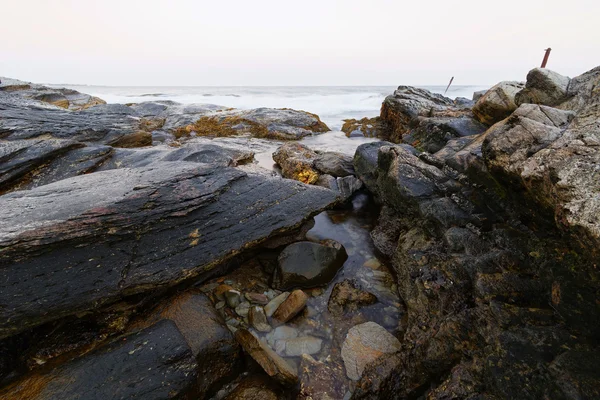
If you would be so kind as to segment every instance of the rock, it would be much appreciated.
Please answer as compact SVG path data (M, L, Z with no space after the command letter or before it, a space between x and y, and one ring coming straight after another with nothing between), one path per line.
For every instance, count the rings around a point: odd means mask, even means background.
M301 385L298 399L307 400L324 400L343 399L346 391L345 378L344 370L342 365L333 361L321 362L316 360L308 354L301 355L300 378Z
M285 387L292 387L298 383L298 376L287 363L284 359L283 359L267 346L245 329L240 329L235 332L235 337L241 345L246 353L247 353L262 367L266 374Z
M0 390L0 394L3 398L26 399L115 399L120 398L137 399L183 397L190 393L197 381L198 367L194 354L173 321L164 320L138 333L126 337L113 343L43 374L35 374L18 381L4 389Z
M280 233L298 228L305 220L337 200L331 191L286 180L267 178L261 175L248 175L238 170L183 162L171 162L143 168L110 170L67 179L30 190L10 193L0 197L0 207L6 211L0 223L0 243L3 248L0 266L8 279L0 283L0 337L5 337L42 323L87 310L95 309L118 299L125 293L129 295L164 288L193 277L202 277L240 251L259 244L276 232ZM170 243L157 248L156 243Z
M337 178L336 183L341 196L344 199L349 199L352 195L363 187L363 184L361 180L353 176L347 176L342 178Z
M400 350L400 342L384 328L373 322L366 322L350 329L343 344L341 353L343 358L347 376L354 381L359 380L364 370L367 365L383 355L392 353Z
M286 326L279 326L273 330L266 336L268 344L272 347L275 347L275 343L278 341L285 341L286 339L290 339L297 338L299 335L298 330L292 327Z
M331 241L323 244L305 241L291 244L286 247L280 254L278 258L278 267L276 271L273 286L278 289L283 290L294 288L309 288L327 284L334 278L338 270L342 267L348 256L343 246L337 242Z
M252 303L253 303L261 305L266 305L269 301L268 297L266 295L259 293L245 293L245 295L246 299Z
M388 128L382 122L379 117L369 118L366 117L359 120L353 119L346 119L341 129L349 138L356 137L381 138L385 137Z
M264 311L262 307L258 306L252 306L249 310L248 316L249 322L257 331L262 332L270 332L272 328L267 322L267 318Z
M271 318L272 316L281 304L287 299L290 294L290 292L283 292L271 300L264 308L267 317Z
M480 134L485 131L486 127L474 119L469 105L457 104L449 98L425 90L407 86L401 86L383 101L380 118L388 128L387 140L396 143L407 143L421 150L433 153L442 148L448 140L458 137Z
M355 175L352 157L338 152L324 152L318 154L314 160L313 165L315 169L324 174L330 175L334 177L343 177Z
M152 146L152 134L148 132L139 131L134 133L123 136L115 140L108 143L110 145L114 147L123 148L134 148L148 146Z
M515 96L515 103L519 106L526 103L530 103L551 106L557 106L569 98L568 89L570 82L570 78L566 77L547 69L535 68L528 73L525 88L518 92Z
M373 294L360 289L355 280L349 280L347 279L335 285L331 293L328 303L328 310L335 316L340 317L347 313L358 311L359 308L377 303L377 297Z
M240 296L241 296L240 292L236 290L232 289L228 290L223 294L227 304L230 308L235 308L239 306L241 301Z
M472 110L478 121L489 126L509 116L517 107L515 100L515 95L525 87L524 83L509 81L505 81L497 84L490 89L477 101Z
M308 336L300 337L288 339L282 339L277 341L276 343L284 342L285 355L289 357L302 356L300 355L305 354L312 355L321 352L322 340L318 338Z
M480 90L482 91L477 91L473 93L472 100L472 101L476 102L482 97L484 96L487 91L488 90Z
M272 318L274 326L278 326L287 322L303 310L309 297L301 290L295 290L290 293L273 314Z
M378 142L366 143L359 146L358 147L355 153L354 160L354 166L361 181L362 181L369 191L374 192L376 186L378 171L377 165L378 161L378 155L379 149L383 146L393 146L393 143L382 141Z
M217 300L224 301L226 300L225 293L229 291L234 290L230 285L223 284L219 284L216 288L215 287L214 294Z
M307 147L301 144L292 142L288 142L277 149L273 154L273 160L281 167L283 176L287 178L297 180L309 184L315 184L319 178L319 174L313 167L314 161L318 155Z
M251 307L249 303L247 302L242 302L235 307L235 313L242 317L248 317Z
M272 381L263 375L256 375L245 378L241 381L231 393L224 398L224 400L282 400L286 398L283 390Z
M318 179L315 184L315 185L327 188L334 191L339 191L339 189L337 183L337 179L330 175L324 174L326 175L320 175Z

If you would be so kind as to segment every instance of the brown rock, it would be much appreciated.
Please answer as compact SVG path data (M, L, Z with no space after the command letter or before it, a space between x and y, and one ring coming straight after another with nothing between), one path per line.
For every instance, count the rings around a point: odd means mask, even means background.
M231 290L235 290L231 286L224 284L222 284L215 288L214 293L215 297L220 301L224 301L226 300L225 295L225 293Z
M308 297L302 290L295 290L289 295L283 303L279 306L273 315L273 321L275 325L280 325L290 320L300 312L306 305Z
M141 131L127 135L121 137L115 141L108 144L114 147L127 148L132 148L143 147L152 145L152 133Z
M263 309L261 306L252 306L249 311L248 316L250 324L257 330L261 332L270 332L272 328L267 322L267 318Z
M300 374L301 387L298 399L307 400L325 400L342 399L347 389L345 383L344 368L340 363L334 362L319 362L309 355L305 354L301 355Z
M273 159L281 168L283 177L297 180L307 184L315 184L319 178L319 174L317 170L313 168L314 161L318 157L316 153L304 145L294 142L287 142L276 150L273 154Z
M277 400L286 398L281 388L274 383L273 381L262 375L258 375L254 376L250 376L244 379L224 400Z
M245 295L246 299L252 303L263 305L266 305L269 301L268 297L266 295L259 293L246 293Z
M266 345L245 329L240 329L235 332L235 339L240 343L243 348L263 369L269 376L277 381L284 386L289 387L296 385L298 381L298 377L287 362Z
M361 307L373 304L377 302L377 297L373 294L360 289L355 280L345 280L334 285L328 304L328 308L329 312L336 316L340 316L346 313L355 312Z

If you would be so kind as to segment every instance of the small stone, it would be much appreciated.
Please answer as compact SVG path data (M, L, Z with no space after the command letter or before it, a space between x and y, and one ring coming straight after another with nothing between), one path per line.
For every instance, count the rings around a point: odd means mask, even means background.
M290 320L300 312L306 305L308 297L302 290L294 290L277 309L273 315L274 324L277 326L285 323Z
M271 326L267 323L267 318L262 307L260 306L252 306L249 311L248 316L249 322L254 328L260 332L269 332L272 330Z
M359 380L366 366L384 354L394 353L400 349L401 345L398 339L392 335L384 328L374 322L366 322L350 329L343 344L341 353L348 378L356 381Z
M274 347L277 340L297 338L299 334L297 329L287 326L279 326L272 331L266 336L267 342L271 347Z
M307 354L312 355L317 353L321 351L322 343L322 339L317 338L309 336L301 337L290 339L285 340L285 354L290 357L295 356L299 356L303 354Z
M376 270L380 268L381 267L381 263L378 259L374 258L371 258L364 263L363 266L369 268Z
M234 290L233 287L232 287L228 285L222 284L218 286L217 286L214 292L215 297L220 301L224 301L225 299L225 294L227 291Z
M359 308L377 303L377 297L371 293L360 289L355 280L345 280L336 284L332 290L328 303L328 309L331 314L338 317L351 312L356 312Z
M229 290L224 293L224 296L229 307L234 308L236 308L240 303L240 292L232 289L233 290Z
M296 385L298 381L298 377L295 371L278 355L265 344L258 339L245 329L240 329L235 332L235 339L241 344L243 348L263 369L268 375L284 386L288 387L292 387Z
M287 298L290 294L290 292L284 292L272 299L264 308L267 317L271 318L277 309Z
M263 305L266 305L269 301L268 297L264 294L258 293L245 293L245 298L252 303Z
M219 310L223 308L224 307L226 303L224 301L220 301L215 305L215 309Z
M235 309L235 311L239 316L243 317L247 317L249 313L250 308L250 304L246 302L242 302L244 303L240 303Z

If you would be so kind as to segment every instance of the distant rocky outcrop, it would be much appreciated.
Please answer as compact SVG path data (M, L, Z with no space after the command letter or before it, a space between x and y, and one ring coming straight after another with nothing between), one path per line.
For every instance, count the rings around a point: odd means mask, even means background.
M344 123L341 129L349 138L356 137L381 138L387 134L387 128L380 118L381 117L367 118L366 117L359 120L351 119L344 120Z
M571 399L599 397L598 339L600 324L598 254L600 231L597 172L599 163L600 67L568 81L543 69L530 72L526 86L502 82L479 99L473 111L482 122L493 125L481 134L452 139L434 153L420 152L402 145L382 142L361 145L355 154L355 171L383 206L378 224L371 234L379 250L390 257L397 275L398 288L408 312L401 348L365 366L352 399L364 399L425 397L431 399L463 398L526 399L551 398ZM406 106L413 104L413 116L425 111L424 103L435 113L449 108L448 102L435 96L428 102L402 100ZM459 113L450 118L465 118Z

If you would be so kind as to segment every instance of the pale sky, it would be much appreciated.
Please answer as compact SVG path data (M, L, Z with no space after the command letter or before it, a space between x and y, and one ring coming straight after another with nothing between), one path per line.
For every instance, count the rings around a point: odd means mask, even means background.
M115 85L417 85L446 84L451 76L455 76L454 85L477 84L488 85L503 80L524 80L527 72L541 63L545 47L553 48L548 67L565 75L576 76L600 64L600 1L508 0L491 2L470 0L460 1L342 0L220 0L203 1L195 0L0 0L0 75L34 82Z

